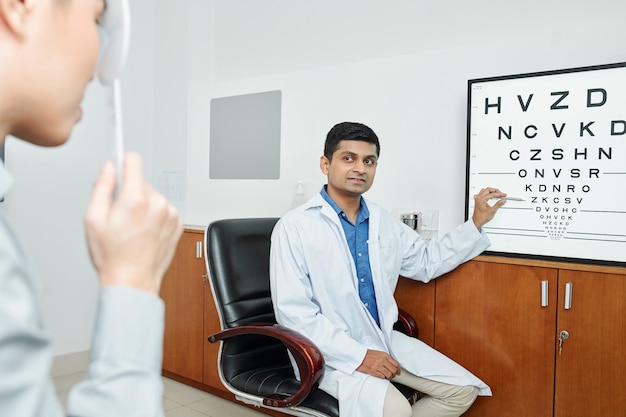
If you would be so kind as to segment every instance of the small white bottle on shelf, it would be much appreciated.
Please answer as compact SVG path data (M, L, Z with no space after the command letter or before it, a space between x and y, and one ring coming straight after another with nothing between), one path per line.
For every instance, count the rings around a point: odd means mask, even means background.
M304 181L298 180L296 186L296 188L292 203L292 208L295 208L303 204L307 199L305 193Z

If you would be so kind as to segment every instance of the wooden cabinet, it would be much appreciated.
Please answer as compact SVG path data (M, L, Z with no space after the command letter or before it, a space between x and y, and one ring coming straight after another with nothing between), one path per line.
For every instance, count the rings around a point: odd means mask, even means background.
M197 230L185 230L182 236L173 260L163 280L161 288L161 294L166 306L163 363L164 374L168 376L177 376L199 383L203 383L204 361L204 347L207 342L204 336L204 318L205 292L203 276L206 272L203 250L203 231Z
M206 275L203 229L185 229L172 262L163 280L161 294L166 306L163 363L163 375L230 399L234 398L224 387L219 378L217 361L219 344L209 344L208 336L221 330L219 320Z
M626 360L620 349L626 341L626 268L617 268L480 256L435 281L433 319L435 348L460 363L489 384L493 391L493 397L480 397L464 416L576 417L619 415L626 410L626 392L623 387L626 382ZM406 281L398 304L413 314L421 314L405 302L414 296L423 297L425 285ZM571 287L571 308L565 309L565 284ZM559 353L559 332L566 330L569 336ZM542 288L547 288L546 305L542 307Z
M626 416L626 358L623 349L626 344L626 275L566 270L559 272L559 282L562 288L567 283L571 284L572 292L571 307L568 311L564 309L564 293L559 291L558 314L556 332L567 331L570 337L563 342L561 355L557 350L556 371L555 417L610 416Z
M626 415L626 356L621 352L626 343L626 268L620 268L481 256L427 284L401 278L395 294L398 304L416 319L421 339L461 364L485 381L493 390L493 397L480 397L464 416L535 417L577 417ZM221 329L206 274L203 245L204 230L185 229L173 261L163 281L161 293L166 305L163 369L164 375L229 399L235 399L223 386L219 378L217 364L219 345L208 343L207 337ZM564 330L570 334L559 353L559 333ZM566 283L571 287L571 308L565 308ZM542 298L542 289L548 290Z
M556 300L558 271L554 269L470 261L436 282L436 295L435 348L458 362L485 381L492 389L494 397L480 397L465 416L483 416L552 417L555 349L553 341L556 323ZM541 307L542 281L548 281L548 307Z
M398 304L414 318L417 324L418 334L419 339L432 347L434 346L435 316L435 280L426 284L418 282L402 277L400 277L394 296Z

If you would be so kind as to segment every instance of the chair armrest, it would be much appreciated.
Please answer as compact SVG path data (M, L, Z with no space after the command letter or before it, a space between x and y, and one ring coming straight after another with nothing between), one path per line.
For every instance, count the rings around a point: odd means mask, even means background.
M413 317L407 312L399 308L398 311L398 320L395 324L393 328L411 337L418 338L418 329L417 324Z
M313 389L317 388L320 379L324 372L324 360L320 351L314 343L299 333L278 324L254 324L245 325L223 330L208 337L210 343L237 336L254 334L272 337L281 341L293 356L297 364L300 376L300 387L292 396L285 398L278 396L267 397L263 398L263 404L272 407L290 407L298 404L304 400Z

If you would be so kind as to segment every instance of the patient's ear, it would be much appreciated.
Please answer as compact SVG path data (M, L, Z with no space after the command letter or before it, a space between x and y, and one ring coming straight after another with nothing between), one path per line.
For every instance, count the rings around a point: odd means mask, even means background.
M25 35L28 24L28 20L32 12L33 7L37 0L0 0L0 23L3 31L11 33L20 37Z

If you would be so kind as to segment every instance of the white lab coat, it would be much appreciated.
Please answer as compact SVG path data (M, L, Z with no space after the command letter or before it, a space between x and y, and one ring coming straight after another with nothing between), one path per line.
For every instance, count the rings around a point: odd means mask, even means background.
M395 358L405 369L418 376L456 385L472 385L478 387L480 395L492 395L488 386L461 366L420 341L393 330L398 314L394 293L399 275L426 282L453 269L460 264L476 256L489 246L489 239L469 221L447 234L439 241L424 241L418 234L375 204L366 201L370 213L368 246L376 298L381 324L379 329L359 298L356 271L343 229L334 209L318 194L303 205L289 212L279 220L272 234L270 271L272 299L278 323L301 333L313 341L322 351L327 366L319 387L338 399L342 417L381 417L388 381L356 371L362 362L368 349L385 351Z

